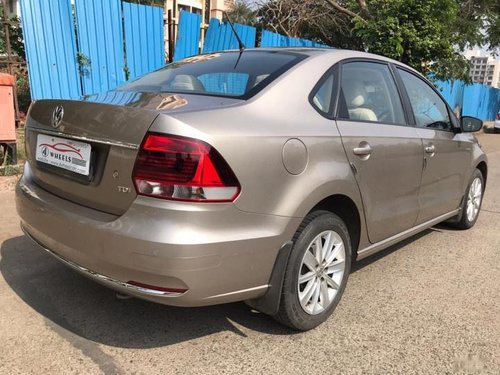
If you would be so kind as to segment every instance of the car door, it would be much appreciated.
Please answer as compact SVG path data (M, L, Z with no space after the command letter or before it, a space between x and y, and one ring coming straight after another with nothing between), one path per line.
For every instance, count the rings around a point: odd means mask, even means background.
M378 242L410 228L415 224L419 212L418 193L421 179L423 159L423 150L421 138L414 127L408 125L401 99L391 69L387 63L374 61L349 61L341 63L340 90L337 118L337 125L340 132L347 157L355 174L362 198L369 238L372 243Z
M464 179L468 178L465 173L470 162L472 143L463 140L463 135L455 133L449 108L437 92L424 80L412 72L398 67L397 71L400 76L411 107L415 125L418 133L422 140L424 148L424 166L419 196L420 213L417 220L417 224L423 223L439 216L450 212L458 208L464 194L463 187L465 183Z

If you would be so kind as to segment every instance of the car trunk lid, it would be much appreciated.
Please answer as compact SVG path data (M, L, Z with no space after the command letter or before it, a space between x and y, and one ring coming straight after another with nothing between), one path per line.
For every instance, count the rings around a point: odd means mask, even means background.
M231 106L243 102L236 99L199 95L110 91L112 92L90 96L81 101L59 100L41 100L34 103L29 112L26 127L26 146L27 158L31 167L33 179L38 185L67 200L108 213L120 215L126 211L137 196L132 179L132 173L139 148L148 130L159 114L170 115L181 112L190 112ZM61 108L63 112L60 123L56 123ZM90 163L84 166L86 157ZM48 154L46 159L42 153Z
M136 196L131 177L137 153L141 142L158 113L153 111L129 107L90 102L55 100L42 100L33 104L26 124L26 151L34 182L55 194L70 201L99 210L117 215L124 213ZM59 124L58 120L58 111L64 112Z

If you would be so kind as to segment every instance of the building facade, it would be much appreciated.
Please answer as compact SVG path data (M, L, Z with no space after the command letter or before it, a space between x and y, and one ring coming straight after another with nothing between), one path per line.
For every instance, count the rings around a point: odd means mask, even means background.
M208 24L210 18L215 18L222 19L223 12L230 9L234 2L233 0L165 0L165 10L172 10L174 18L177 18L181 10L184 10L192 13L196 13L202 15L202 19L204 23Z
M471 56L469 60L471 64L470 75L471 80L475 83L479 83L483 84L488 85L495 88L500 88L500 60L496 60L490 57L478 56Z

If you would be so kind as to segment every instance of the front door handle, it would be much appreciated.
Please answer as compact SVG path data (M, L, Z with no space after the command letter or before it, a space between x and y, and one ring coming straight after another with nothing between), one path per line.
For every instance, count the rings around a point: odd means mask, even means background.
M431 144L425 147L425 152L428 154L434 154L435 152L435 146Z
M365 142L361 142L359 145L359 147L354 148L353 151L354 154L360 156L367 156L371 154L372 153L372 149L370 145L369 144Z

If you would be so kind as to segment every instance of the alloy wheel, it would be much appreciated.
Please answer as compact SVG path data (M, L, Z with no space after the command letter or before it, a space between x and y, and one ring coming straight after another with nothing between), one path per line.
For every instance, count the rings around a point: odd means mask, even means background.
M473 222L477 216L479 212L481 203L482 195L482 182L480 178L476 177L471 184L468 195L466 209L467 218L469 222Z
M305 312L311 315L316 315L321 313L327 309L332 303L340 287L345 270L345 248L344 243L340 235L336 232L332 230L327 230L317 235L309 245L303 257L299 272L298 283L298 294L300 305Z

